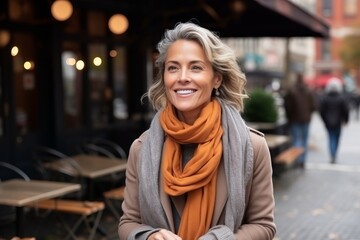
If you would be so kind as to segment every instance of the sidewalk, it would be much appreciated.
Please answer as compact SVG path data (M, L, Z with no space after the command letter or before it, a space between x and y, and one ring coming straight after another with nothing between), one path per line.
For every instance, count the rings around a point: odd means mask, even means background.
M317 112L313 117L310 128L310 147L307 159L305 170L299 169L291 169L283 174L279 179L274 179L274 188L276 204L275 215L275 219L278 230L275 240L360 240L360 190L359 186L360 182L360 122L352 115L349 124L343 129L338 156L336 164L329 164L329 155L327 145L327 137L325 129Z

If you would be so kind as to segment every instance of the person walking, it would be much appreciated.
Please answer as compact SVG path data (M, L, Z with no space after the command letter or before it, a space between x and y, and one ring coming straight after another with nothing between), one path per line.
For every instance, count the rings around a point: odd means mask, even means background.
M159 70L154 82L145 95L150 101L156 111L149 129L133 142L130 148L127 166L124 198L118 232L120 240L130 239L165 240L204 240L209 239L228 240L239 239L272 240L277 232L274 220L274 200L270 152L263 134L246 126L241 114L244 106L243 99L247 97L244 87L246 80L237 63L233 50L226 45L212 32L193 23L178 23L174 29L167 30L157 46L159 54L155 64Z
M292 139L292 145L298 147L302 147L304 150L303 154L298 157L296 164L302 168L304 168L308 149L308 144L309 128L312 114L316 109L316 102L314 94L305 83L302 74L298 73L296 77L295 83L290 87L285 95L284 100L284 104L286 115L288 122L290 130L290 134Z
M355 98L354 102L355 114L356 120L360 120L360 90L357 90L355 94Z
M330 156L331 157L330 162L335 163L340 138L341 134L342 126L347 124L349 119L349 108L348 103L345 97L342 93L342 84L339 79L334 78L329 81L325 88L325 92L324 96L320 100L319 111L322 119L327 130L328 136L328 140Z

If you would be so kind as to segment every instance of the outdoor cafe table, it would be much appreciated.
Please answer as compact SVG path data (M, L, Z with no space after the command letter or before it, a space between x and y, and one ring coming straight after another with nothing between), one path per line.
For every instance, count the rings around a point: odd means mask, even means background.
M80 173L79 174L87 180L88 186L86 196L88 200L93 198L92 188L93 188L92 184L92 180L104 176L119 172L125 171L126 167L127 159L110 158L96 155L80 154L78 155L71 156L71 160L72 159L75 160L79 168ZM55 170L65 164L70 159L64 158L53 162L47 165L47 169L48 168Z
M38 201L43 200L59 197L67 194L73 192L80 190L80 184L57 182L52 181L36 180L32 180L28 181L21 179L12 179L0 183L0 204L3 205L13 206L16 207L15 232L17 236L21 237L23 234L23 210L24 206L35 203Z
M78 155L72 156L72 158L79 164L82 176L88 178L93 179L114 173L124 171L126 170L126 167L127 159L123 159L111 158L95 155L91 155L82 154Z

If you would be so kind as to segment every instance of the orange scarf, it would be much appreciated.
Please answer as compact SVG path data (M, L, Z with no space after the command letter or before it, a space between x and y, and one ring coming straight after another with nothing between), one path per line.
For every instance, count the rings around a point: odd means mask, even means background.
M176 116L174 107L169 103L160 116L160 122L167 136L164 144L164 148L162 164L162 170L164 178L164 188L166 193L172 196L177 196L187 194L187 198L180 223L178 235L186 240L197 239L208 231L210 227L213 215L215 203L216 184L218 167L222 156L222 144L221 139L223 132L221 125L221 107L218 101L214 100L205 106L197 120L191 125L181 122ZM183 169L182 162L181 144L188 144L195 142L198 146L189 162L188 162Z

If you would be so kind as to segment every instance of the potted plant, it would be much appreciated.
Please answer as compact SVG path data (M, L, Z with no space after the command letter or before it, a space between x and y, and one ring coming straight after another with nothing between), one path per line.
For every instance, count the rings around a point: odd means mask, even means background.
M244 110L243 115L244 120L248 122L253 122L272 123L276 123L278 119L278 112L276 104L275 99L272 94L265 91L264 89L257 88L249 92L249 98L245 100Z

